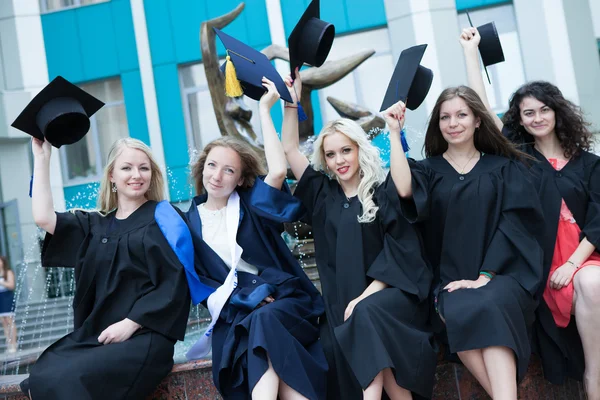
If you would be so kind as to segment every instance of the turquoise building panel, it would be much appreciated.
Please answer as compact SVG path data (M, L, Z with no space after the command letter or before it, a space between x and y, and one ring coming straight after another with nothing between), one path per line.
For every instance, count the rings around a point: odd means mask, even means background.
M462 11L476 8L492 6L497 5L504 3L511 3L511 0L456 0L456 7L458 11Z
M383 0L373 0L369 1L359 0L328 0L327 2L321 1L321 18L326 21L333 23L336 29L336 34L342 34L362 30L385 26L387 22ZM310 0L281 0L281 6L286 37L290 34L303 12L310 2Z
M78 29L75 12L69 11L46 14L41 17L49 76L50 80L59 75L60 75L73 82L80 82L86 80L84 73L81 55L81 39Z
M176 62L174 47L173 30L171 22L169 7L169 0L147 0L144 2L145 8L145 12L149 43L152 61L153 65L158 65Z
M110 2L97 6L82 7L74 12L76 19L78 30L78 34L82 39L80 50L83 67L84 79L87 81L102 79L108 76L115 76L119 75L120 71L118 59L117 42L114 27L114 20L112 16L111 6Z
M112 16L114 20L114 30L116 39L117 55L120 70L125 71L138 70L139 66L138 62L137 51L133 51L137 48L135 38L132 13L129 1L120 0L116 1L113 0L111 5L112 9Z
M145 106L143 98L143 92L141 78L139 70L134 70L121 73L121 79L124 95L124 99L126 107L128 127L130 136L140 140L150 145L148 126L145 110Z

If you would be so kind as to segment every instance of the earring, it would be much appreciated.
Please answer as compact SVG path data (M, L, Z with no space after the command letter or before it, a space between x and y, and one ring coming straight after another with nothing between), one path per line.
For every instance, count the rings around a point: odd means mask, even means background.
M114 194L115 193L117 192L117 188L115 183L113 181L111 190Z

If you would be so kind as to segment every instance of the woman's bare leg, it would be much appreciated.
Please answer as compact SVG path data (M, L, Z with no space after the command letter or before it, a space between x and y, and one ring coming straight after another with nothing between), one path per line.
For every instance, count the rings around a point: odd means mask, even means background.
M513 350L503 346L492 346L482 350L483 357L489 380L492 392L492 398L495 400L517 400L517 374L516 359Z
M410 391L398 385L395 378L394 374L390 368L387 368L382 371L383 373L383 385L384 389L388 396L392 400L412 400L412 395Z
M458 356L464 365L471 373L476 379L488 394L488 395L492 396L492 388L488 376L488 372L483 358L483 354L481 349L476 349L460 352L458 352Z
M584 382L588 400L600 400L600 343L598 340L598 332L600 332L600 267L594 266L587 266L575 274L574 283L574 313L576 317L577 326L584 350L585 364Z
M263 375L259 380L252 391L252 400L277 400L279 389L280 380L278 376L272 366L270 359L267 354L268 363L269 367Z

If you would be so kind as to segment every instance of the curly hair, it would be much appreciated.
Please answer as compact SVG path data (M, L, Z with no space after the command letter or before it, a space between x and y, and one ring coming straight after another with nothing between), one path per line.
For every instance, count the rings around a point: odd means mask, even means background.
M375 220L378 207L373 198L375 189L385 180L386 176L380 156L379 149L369 141L365 132L356 122L349 119L342 118L328 122L323 128L314 144L311 160L312 165L315 170L324 172L331 177L336 176L328 170L324 156L323 144L326 137L335 133L342 133L358 146L358 158L361 177L357 192L358 198L362 205L363 213L358 218L358 223L369 223Z
M241 188L249 188L253 186L257 176L266 175L267 171L260 155L245 141L229 136L223 136L208 143L202 150L196 162L194 162L191 171L191 177L194 182L197 195L205 193L205 189L203 185L203 173L207 157L211 150L216 147L221 147L228 148L236 152L240 156L243 182Z
M476 129L473 137L475 148L479 151L488 154L498 155L517 160L524 161L531 158L524 153L516 149L515 145L503 136L480 98L474 90L466 86L459 86L445 89L440 95L432 111L426 133L424 144L425 157L431 157L443 154L448 148L448 144L442 134L439 123L442 104L457 97L462 98L473 113L475 117L480 119L480 127Z
M524 98L531 97L543 103L555 112L555 133L567 159L578 154L580 150L589 151L593 146L593 136L589 129L590 124L584 119L581 109L573 103L565 98L558 87L548 82L542 81L533 81L521 86L512 96L509 102L509 108L503 117L503 123L509 131L508 136L513 142L521 144L531 144L535 142L534 137L526 131L521 124L521 113L520 106Z

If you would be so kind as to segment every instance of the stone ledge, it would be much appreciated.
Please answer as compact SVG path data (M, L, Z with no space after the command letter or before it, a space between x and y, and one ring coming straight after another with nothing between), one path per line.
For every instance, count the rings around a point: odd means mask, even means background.
M146 400L216 400L221 398L213 385L211 367L212 363L210 359L206 359L175 365L170 375L164 379L153 394ZM469 372L462 365L441 361L437 367L433 400L483 400L489 398ZM528 400L550 399L557 400L585 400L585 395L581 383L571 380L561 386L553 385L544 380L539 359L533 357L526 376L519 386L519 400ZM28 400L20 392L18 383L28 375L8 375L0 378L0 399L19 400Z

